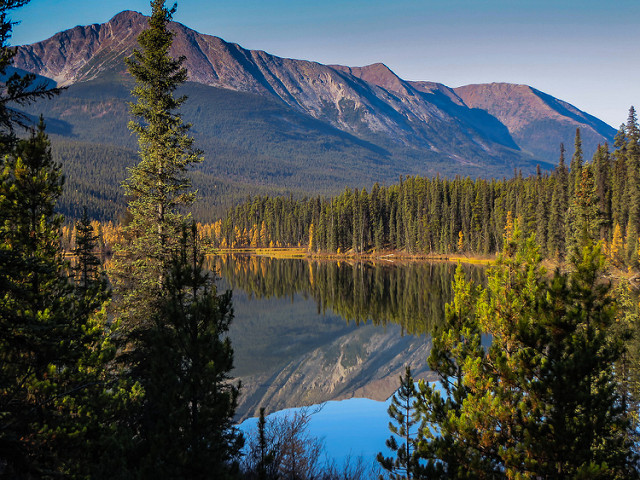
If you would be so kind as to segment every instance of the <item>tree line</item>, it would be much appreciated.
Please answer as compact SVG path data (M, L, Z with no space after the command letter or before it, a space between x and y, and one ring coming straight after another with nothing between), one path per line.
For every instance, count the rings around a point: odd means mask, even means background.
M583 236L603 241L605 251L617 265L638 266L638 231L640 227L640 193L639 189L640 149L637 144L640 137L635 110L631 106L627 123L619 128L612 153L607 144L599 146L590 163L584 163L579 128L576 132L574 152L567 166L563 145L555 170L525 177L518 173L509 179L432 178L418 177L401 178L398 184L386 187L375 183L370 191L346 189L342 194L332 198L254 197L231 209L224 218L203 228L204 233L216 248L305 246L312 252L343 253L394 250L417 254L460 254L490 255L501 251L513 228L513 222L518 218L524 235L535 233L543 256L563 260Z

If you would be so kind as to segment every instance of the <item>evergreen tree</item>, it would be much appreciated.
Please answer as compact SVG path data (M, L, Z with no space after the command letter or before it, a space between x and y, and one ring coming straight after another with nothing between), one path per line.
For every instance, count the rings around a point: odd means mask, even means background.
M584 162L580 130L578 127L576 130L574 145L574 152L570 164L569 174L568 193L570 201L572 200L581 180L582 168Z
M274 461L274 457L273 453L269 451L270 447L267 441L265 409L264 407L260 408L258 426L258 442L260 457L257 468L258 480L267 480L276 476L273 467Z
M626 168L626 138L624 125L621 125L615 136L614 141L613 163L611 180L612 200L612 224L626 225L626 212L624 195L626 190L626 179L627 175Z
M189 180L185 177L187 168L201 159L188 133L190 126L184 123L176 110L185 102L185 97L174 97L175 89L187 79L187 72L182 66L184 58L172 59L168 53L174 36L167 27L176 8L167 9L162 0L152 0L149 27L137 38L141 46L126 63L136 83L133 93L138 102L131 105L131 112L139 121L130 123L130 127L138 136L141 160L131 171L124 188L131 199L129 206L130 221L123 230L125 240L117 249L112 273L120 303L116 312L121 326L119 363L121 378L129 380L130 389L140 392L135 402L127 403L127 410L118 423L120 437L136 439L120 468L123 474L141 477L204 478L227 478L234 470L234 459L243 441L232 426L239 387L231 383L229 377L233 359L232 349L226 334L232 317L231 294L218 295L208 276L203 273L201 256L194 225L190 235L186 230L187 218L180 209L194 201ZM250 229L259 238L258 221L255 217L248 223L226 229L227 241L233 242L231 235L236 230L235 241L248 242Z
M126 62L130 73L137 82L132 92L138 102L130 104L131 114L138 120L129 122L129 127L138 137L141 161L129 171L129 176L124 185L126 194L131 198L128 207L130 221L124 228L125 242L116 249L113 269L110 275L123 299L122 318L126 317L127 328L135 327L147 318L154 299L160 295L166 270L177 248L184 217L179 211L179 207L191 204L195 195L190 190L190 180L184 175L190 165L201 160L188 133L190 128L176 111L185 102L186 96L175 97L174 92L187 78L187 71L182 66L185 57L174 59L168 56L174 34L167 28L176 7L167 10L163 0L153 0L149 27L140 34L138 40L142 50L136 50Z
M604 145L599 146L595 154L592 162L596 189L596 195L598 199L598 212L600 220L600 231L597 238L603 240L608 243L611 242L613 228L612 213L612 172L611 157L609 152L608 143Z
M581 175L581 180L576 189L571 208L572 214L571 228L572 232L571 245L575 248L581 249L585 245L589 243L593 244L599 239L600 229L602 223L595 181L593 173L593 165L586 165L582 168Z
M638 474L632 440L635 436L628 413L622 408L613 366L623 352L620 340L610 334L615 319L610 287L600 281L603 263L599 247L587 245L573 261L575 270L570 274L556 273L551 282L546 281L534 243L530 239L513 258L506 257L490 274L487 290L465 311L464 328L435 332L432 357L449 361L432 363L445 389L447 399L442 399L432 387L422 384L418 404L426 423L421 450L433 478L566 478L637 478ZM454 306L469 288L462 279L456 277ZM491 336L491 344L485 351L480 345L480 333Z
M76 235L75 247L73 251L76 258L75 276L77 284L82 288L88 290L93 282L101 278L100 272L101 263L96 254L96 250L98 245L98 236L92 225L85 207L81 218L75 223Z
M636 266L638 262L638 240L640 232L640 131L637 124L635 110L632 106L629 111L628 121L625 128L626 138L626 144L624 149L627 178L626 178L624 199L628 216L626 232L627 242L627 265Z
M423 473L425 478L435 479L442 478L481 478L481 473L497 469L492 458L485 455L464 436L473 434L472 430L461 428L455 423L460 419L465 401L471 389L464 381L465 368L469 362L482 360L483 352L480 327L475 318L475 306L478 296L477 288L471 283L466 281L461 265L458 265L453 284L453 301L445 306L445 323L436 326L432 334L432 347L428 360L429 368L437 374L440 388L435 384L420 382L416 407L420 414L422 423L418 453L423 462Z
M380 452L377 456L377 460L384 469L389 472L394 480L420 478L420 467L417 449L419 414L416 408L417 391L409 366L407 366L404 377L400 376L400 387L392 398L391 404L388 409L388 413L392 420L389 424L389 429L393 435L385 442L388 448L396 453L396 458L386 457ZM399 446L396 436L403 442Z
M97 313L108 296L104 281L97 288L74 286L69 280L60 244L60 228L63 218L53 210L62 190L63 179L60 166L52 160L49 142L42 123L29 139L17 141L14 153L4 159L4 167L0 175L0 366L0 461L7 476L16 478L87 471L86 446L88 432L99 420L91 415L98 414L91 401L102 395L104 364L110 353L109 345L104 342L105 318ZM91 433L101 435L99 427Z
M219 296L209 276L203 272L203 260L197 241L195 224L190 232L184 232L179 253L173 260L166 279L165 293L153 318L153 326L141 334L141 342L148 347L137 355L133 370L141 380L146 396L146 405L142 413L140 434L144 445L140 453L141 473L145 477L195 478L228 478L234 470L234 462L242 445L242 438L233 425L239 387L231 383L229 373L233 366L233 352L227 333L233 316L230 291Z

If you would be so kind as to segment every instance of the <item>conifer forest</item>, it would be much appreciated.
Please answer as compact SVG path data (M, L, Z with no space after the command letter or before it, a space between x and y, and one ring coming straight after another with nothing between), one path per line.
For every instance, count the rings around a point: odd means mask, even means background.
M627 124L620 127L612 150L607 144L599 147L591 161L585 162L581 147L580 130L576 132L574 152L568 166L563 145L559 146L559 162L554 170L526 177L515 171L513 178L493 179L407 177L390 186L373 185L369 191L348 189L335 198L318 197L299 200L283 197L251 197L227 213L223 220L201 226L202 235L218 247L304 246L311 252L338 253L342 252L401 251L411 254L449 254L492 255L503 250L506 238L512 235L514 222L518 221L523 235L535 234L543 256L550 259L561 260L586 237L595 242L602 241L604 250L616 265L636 267L638 263L638 233L640 226L637 168L640 164L639 131L635 110L631 107Z
M138 142L138 154L119 192L109 190L105 196L126 198L126 214L106 221L103 206L85 205L78 190L66 196L63 169L51 152L75 152L73 162L83 161L69 143L52 144L45 121L23 113L45 99L53 103L62 90L13 67L12 15L30 0L4 0L0 10L0 479L280 479L284 480L445 479L631 479L640 477L640 310L637 291L640 274L640 130L633 106L611 145L601 144L591 159L584 158L580 128L570 149L558 144L558 165L533 175L491 179L438 176L405 176L394 184L347 190L336 196L255 195L236 202L215 222L200 222L189 170L205 160L181 111L187 97L175 93L188 79L184 58L169 55L174 36L169 27L178 6L151 0L147 26L137 38L138 47L124 60L132 85L128 127ZM348 322L401 325L402 333L420 337L430 349L423 361L435 380L414 379L410 366L404 367L388 411L390 436L376 457L343 464L324 460L322 440L309 435L310 412L304 408L287 417L268 417L263 406L254 432L242 434L235 415L244 387L234 376L234 348L229 333L234 321L234 294L217 286L216 276L253 297L306 295L316 301L319 311L333 310ZM357 262L401 257L408 265L404 270L344 269L335 260ZM461 264L426 264L431 257L486 261L487 269L469 270ZM255 256L258 248L281 253L294 248L305 262ZM231 261L209 254L245 252ZM75 215L65 219L59 212L64 197L64 210ZM118 149L107 149L95 155L118 155ZM447 273L455 268L454 282L444 282Z

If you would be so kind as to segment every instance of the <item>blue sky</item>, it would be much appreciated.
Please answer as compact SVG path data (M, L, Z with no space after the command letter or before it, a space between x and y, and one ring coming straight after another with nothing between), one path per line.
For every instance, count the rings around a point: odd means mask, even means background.
M393 2L374 0L325 0L321 2L302 0L245 0L241 1L181 0L174 19L200 32L214 35L251 49L260 49L279 56L354 66L383 62L404 79L436 81L454 87L472 83L506 82L527 84L566 101L600 118L616 128L625 121L630 104L640 108L640 1L620 0L616 2L559 0L397 0ZM14 28L13 44L32 43L79 24L102 23L126 8L149 14L149 2L142 0L32 0L30 4L15 11L12 18L22 23Z

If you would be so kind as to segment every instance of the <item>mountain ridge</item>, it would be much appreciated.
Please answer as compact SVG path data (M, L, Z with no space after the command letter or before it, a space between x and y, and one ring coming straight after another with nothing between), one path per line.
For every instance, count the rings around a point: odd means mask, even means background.
M175 34L171 55L184 57L190 81L207 85L270 96L295 109L350 133L385 135L404 145L414 145L447 155L454 160L459 156L450 143L466 143L475 155L499 155L501 147L525 151L512 136L522 131L522 122L513 120L531 114L531 102L522 104L520 114L509 113L506 123L496 114L496 89L480 89L475 85L453 88L433 82L411 82L403 80L382 63L359 67L321 64L317 62L279 57L260 50L248 50L235 43L229 43L218 37L197 32L173 21L170 27ZM113 71L117 74L125 74L123 59L132 52L138 35L146 26L146 17L139 12L123 11L106 23L75 27L36 44L18 47L14 66L52 79L62 86L94 79L104 72ZM564 102L555 99L557 105L542 116L539 109L534 113L548 120L571 118L560 114L558 106L584 120L585 128L593 129L594 142L611 139L615 131L602 122L596 123L588 121L589 115ZM462 112L465 108L483 110L498 121L485 117L479 122L473 119L478 113ZM454 140L441 141L437 132L447 130ZM587 145L587 150L595 149L595 145ZM517 138L527 138L525 132Z
M516 170L533 174L537 164L548 170L556 162L559 143L572 144L576 126L584 127L583 146L587 159L599 142L611 141L615 130L579 109L532 88L477 86L452 88L437 82L404 80L381 62L359 68L278 57L261 50L249 50L215 36L202 34L174 21L169 26L175 35L170 55L184 57L190 80L181 91L190 97L180 113L194 125L193 132L207 159L198 169L211 180L202 191L207 199L216 199L216 184L234 182L241 186L235 195L254 184L258 192L270 187L279 192L305 191L309 194L334 194L346 188L368 188L375 182L387 183L408 175L436 175L509 176ZM137 12L123 11L105 23L71 28L35 44L17 47L13 66L68 87L60 97L25 108L27 113L36 117L43 112L51 132L78 145L111 145L117 148L135 149L135 144L127 130L129 92L133 83L123 61L137 46L137 36L146 26L148 18ZM511 98L504 93L516 89L511 111L503 105ZM72 185L78 171L66 172ZM80 178L83 186L94 181ZM537 116L527 114L534 107Z

